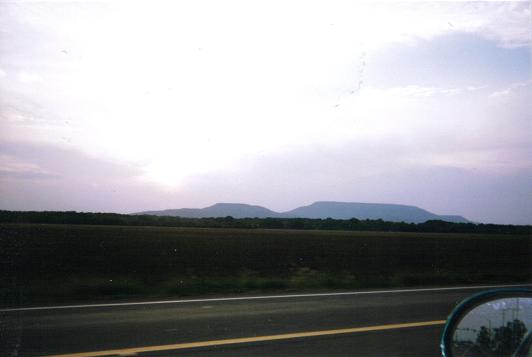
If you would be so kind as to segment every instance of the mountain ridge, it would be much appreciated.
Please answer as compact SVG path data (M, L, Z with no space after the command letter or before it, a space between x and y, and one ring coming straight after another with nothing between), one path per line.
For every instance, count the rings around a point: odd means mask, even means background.
M386 221L414 223L422 223L428 220L441 220L456 223L466 223L471 222L460 215L438 215L416 206L400 204L369 203L329 201L318 201L309 205L300 207L284 212L277 212L262 206L239 203L219 203L203 208L186 208L144 211L133 214L142 215L171 216L190 218L214 218L231 216L235 218L318 218L349 219L353 218L360 219L381 219Z

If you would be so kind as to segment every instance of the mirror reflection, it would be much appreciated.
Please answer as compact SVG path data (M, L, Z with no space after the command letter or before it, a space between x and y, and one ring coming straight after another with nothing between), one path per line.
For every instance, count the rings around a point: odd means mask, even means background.
M529 346L532 333L532 298L517 298L513 297L490 301L478 306L467 313L458 324L453 335L452 348L453 356L475 357L480 356L512 356L517 350L522 351L525 345ZM530 351L524 355L529 355Z

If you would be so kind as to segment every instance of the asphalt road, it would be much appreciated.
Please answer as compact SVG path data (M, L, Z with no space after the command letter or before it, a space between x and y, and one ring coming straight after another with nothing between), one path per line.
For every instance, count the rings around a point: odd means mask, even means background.
M263 298L215 299L148 304L73 307L60 309L14 310L0 310L0 356L39 356L72 354L77 357L103 355L166 356L170 355L191 356L292 356L299 355L318 356L353 355L372 356L439 356L439 340L443 327L443 322L456 304L464 298L483 289L472 289L389 291L358 292L341 295L335 294L267 297Z

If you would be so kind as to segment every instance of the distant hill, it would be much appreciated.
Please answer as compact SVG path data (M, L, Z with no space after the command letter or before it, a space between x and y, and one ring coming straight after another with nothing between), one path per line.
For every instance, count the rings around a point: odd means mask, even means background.
M398 222L405 221L403 222L421 223L430 220L445 220L455 222L458 216L440 216L414 206L391 204L359 203L343 202L316 202L308 206L300 207L285 213L292 216L306 218L320 218L349 219L353 217L360 219L382 219L386 221ZM461 217L459 217L464 221L468 221Z
M234 218L245 218L249 217L254 218L264 218L273 217L278 218L286 216L281 214L260 206L235 203L218 203L208 207L200 209L185 208L179 209L171 209L159 211L151 211L141 212L137 214L144 214L162 216L175 216L191 218L224 217L231 216Z
M422 223L429 220L441 220L449 222L462 223L469 222L466 218L454 215L438 215L414 206L394 204L360 203L346 202L333 202L323 201L304 206L285 212L276 212L260 206L235 203L220 203L201 209L184 208L180 209L171 209L159 211L146 211L135 214L163 216L175 216L191 218L223 217L230 216L237 218L318 218L349 219L353 218L362 219L381 219L385 221L416 223Z

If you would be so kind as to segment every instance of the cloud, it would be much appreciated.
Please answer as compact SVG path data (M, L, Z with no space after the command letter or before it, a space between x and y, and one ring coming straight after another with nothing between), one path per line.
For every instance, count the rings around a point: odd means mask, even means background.
M505 89L493 92L490 96L495 98L498 97L503 97L509 95L511 91L508 87L507 89Z
M485 16L485 22L479 22L476 26L472 26L472 30L481 34L489 39L493 39L497 41L504 47L531 47L532 32L530 27L530 23L532 19L531 12L530 3L526 1L518 1L514 2L507 2L500 4L493 9L487 4L479 5L486 10L476 16Z
M410 97L421 97L444 96L453 96L465 94L465 93L477 91L485 88L485 86L475 86L443 88L441 87L431 87L416 85L408 85L410 86L398 87L392 87L384 89L369 88L365 89L363 95L378 96Z
M515 83L506 88L495 91L490 94L490 97L495 98L502 97L506 97L516 93L526 91L530 91L530 88L532 88L532 80L527 81L519 83Z
M23 71L18 74L18 79L21 83L28 84L39 82L43 81L43 77L37 74L33 73L25 72Z
M27 162L19 160L15 157L8 155L4 155L0 154L0 176L5 177L19 179L44 179L55 178L58 176L52 172L43 169L37 165Z
M350 25L366 35L365 43L371 47L383 45L392 42L402 42L415 44L418 39L431 40L437 37L452 34L464 33L475 34L497 43L502 47L510 48L519 47L529 47L531 42L531 35L530 22L532 18L529 3L525 1L418 1L406 3L395 3L391 1L384 1L377 4L364 3L357 9L360 17L355 17L358 25ZM346 14L345 20L355 12L355 8L343 8ZM337 10L342 8L333 6Z
M116 181L137 176L140 174L140 170L135 166L113 162L91 156L74 149L39 143L25 143L2 141L0 145L1 156L0 167L4 172L35 173L47 174L51 177L83 181L88 180L100 181L101 180Z
M529 3L525 2L505 2L473 1L471 2L456 2L451 4L443 2L437 2L427 3L431 9L424 14L427 22L432 22L433 26L428 26L428 35L421 35L421 37L434 36L440 36L446 33L460 32L473 33L496 42L501 46L510 48L517 47L530 47L531 39L530 21L532 20Z
M140 170L133 165L110 161L90 156L78 151L45 144L2 142L0 144L0 209L23 210L62 210L130 212L162 204L169 199L168 193L139 180Z

